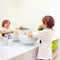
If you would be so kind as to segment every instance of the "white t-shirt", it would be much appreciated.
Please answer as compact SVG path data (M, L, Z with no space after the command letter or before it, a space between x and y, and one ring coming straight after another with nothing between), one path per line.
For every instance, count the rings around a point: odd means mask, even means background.
M3 27L1 28L0 29L0 30L5 31L15 31L15 29L11 28L7 29ZM1 33L0 36L2 35Z
M37 58L40 59L51 59L52 57L52 42L53 30L49 29L45 29L42 31L40 31L33 33L33 38L38 38L39 42L41 40L42 43L39 43L39 47L38 54Z
M1 28L0 29L0 30L5 31L16 31L14 30L16 29L12 28L7 29L3 27Z

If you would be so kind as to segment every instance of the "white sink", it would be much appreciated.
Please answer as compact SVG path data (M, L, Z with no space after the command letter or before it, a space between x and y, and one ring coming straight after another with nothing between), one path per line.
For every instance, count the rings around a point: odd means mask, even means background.
M37 40L38 39L34 39L29 37L25 35L23 35L21 36L20 34L19 38L21 42L21 43L26 44L34 44Z

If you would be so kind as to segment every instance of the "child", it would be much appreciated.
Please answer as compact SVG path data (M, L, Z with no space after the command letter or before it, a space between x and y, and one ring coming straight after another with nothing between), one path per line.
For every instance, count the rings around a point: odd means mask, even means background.
M10 28L10 21L8 20L3 20L2 23L2 29L0 29L0 35L1 33L3 37L6 33L7 34L13 33L18 34L18 31Z
M10 26L10 21L8 20L3 20L2 23L2 29L0 29L0 32L3 32L1 33L3 37L4 35L9 33L13 33L14 31L9 28Z
M53 31L52 27L53 28L55 21L54 23L54 18L51 16L47 16L43 17L42 21L42 25L44 29L44 30L33 33L33 32L28 33L28 36L32 38L38 38L38 39L40 42L39 47L38 54L37 58L40 60L50 60L52 57L52 41Z

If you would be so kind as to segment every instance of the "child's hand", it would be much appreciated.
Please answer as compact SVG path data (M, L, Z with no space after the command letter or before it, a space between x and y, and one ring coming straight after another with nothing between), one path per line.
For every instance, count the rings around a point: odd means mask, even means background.
M27 36L32 38L33 36L32 35L32 31L31 31L27 34L29 35Z
M14 31L16 35L19 35L19 32L16 30Z
M14 33L14 31L10 31L10 33Z

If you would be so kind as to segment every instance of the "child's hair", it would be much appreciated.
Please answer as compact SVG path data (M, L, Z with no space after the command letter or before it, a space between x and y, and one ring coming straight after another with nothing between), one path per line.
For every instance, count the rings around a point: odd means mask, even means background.
M42 22L47 25L47 28L52 28L53 27L55 22L53 17L48 15L44 17L43 16Z
M5 23L9 22L10 25L10 21L8 20L3 20L2 25L3 28L5 24Z

